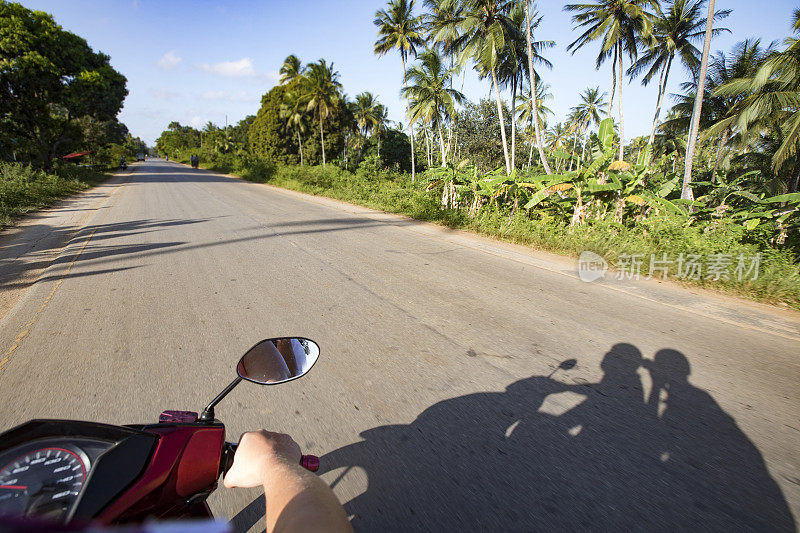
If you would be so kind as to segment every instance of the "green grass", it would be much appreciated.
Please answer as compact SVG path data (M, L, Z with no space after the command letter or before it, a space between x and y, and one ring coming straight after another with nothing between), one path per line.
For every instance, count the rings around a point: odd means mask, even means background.
M83 167L71 166L62 166L48 173L22 164L0 162L0 229L13 223L14 219L29 212L48 207L64 197L87 189L98 184L107 178L107 174Z
M247 179L298 191L327 197L486 235L538 249L577 258L586 249L603 256L613 267L624 254L641 254L641 273L644 278L649 272L651 255L658 259L664 254L674 260L681 254L700 254L705 258L715 254L730 254L735 266L738 257L743 253L748 259L760 252L762 257L757 279L722 279L679 280L686 284L727 292L770 303L782 303L800 309L800 267L797 256L789 250L778 250L760 242L748 242L742 226L724 219L714 224L708 223L688 226L681 220L667 216L647 219L629 226L606 220L593 220L575 228L533 212L533 219L521 212L514 216L503 210L486 206L473 219L461 210L442 210L439 205L440 191L426 191L426 183L411 183L409 175L385 170L361 169L353 173L334 166L284 166L261 162L257 165L227 157L223 162L201 164L206 168L240 176ZM670 266L670 277L676 279L677 263Z

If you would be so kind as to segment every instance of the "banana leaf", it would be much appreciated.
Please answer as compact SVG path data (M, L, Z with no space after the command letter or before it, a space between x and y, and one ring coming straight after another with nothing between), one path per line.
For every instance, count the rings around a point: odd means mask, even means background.
M610 150L612 146L614 134L614 123L613 119L609 117L602 121L599 128L598 137L602 146L604 151Z
M779 203L786 202L791 203L800 202L800 192L794 192L796 193L791 193L775 196L761 200L761 203Z

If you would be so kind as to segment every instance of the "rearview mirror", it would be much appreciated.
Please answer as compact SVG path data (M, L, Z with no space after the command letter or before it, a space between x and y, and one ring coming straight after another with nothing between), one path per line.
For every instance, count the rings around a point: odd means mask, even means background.
M315 342L305 338L286 337L262 340L246 352L237 365L237 374L243 379L260 384L274 385L295 379L307 373L317 361L320 352L319 347Z

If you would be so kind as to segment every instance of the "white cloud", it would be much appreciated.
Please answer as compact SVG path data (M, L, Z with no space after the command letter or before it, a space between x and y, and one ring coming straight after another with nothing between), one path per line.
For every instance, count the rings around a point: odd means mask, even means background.
M163 88L155 88L151 90L154 97L159 100L173 100L179 97L180 93L176 92Z
M177 56L174 50L171 50L164 54L158 63L159 67L166 70L174 69L182 61L181 57Z
M236 93L230 93L223 91L209 91L202 93L201 98L205 100L214 101L241 102L253 102L258 100L257 96L249 95L244 91L240 91Z
M237 61L221 62L213 65L205 64L201 65L201 69L207 72L227 77L248 77L255 76L256 74L251 58L243 58Z
M205 123L201 118L200 116L193 116L190 121L189 124L196 129L200 129Z

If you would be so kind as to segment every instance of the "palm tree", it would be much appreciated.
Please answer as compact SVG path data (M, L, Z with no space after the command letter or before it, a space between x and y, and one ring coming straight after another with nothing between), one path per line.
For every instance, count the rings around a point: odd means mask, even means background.
M600 125L602 115L607 114L605 98L606 92L601 93L598 86L594 88L587 88L581 95L581 102L574 109L580 125L581 135L585 135L587 129L591 124ZM585 142L582 142L582 148L581 161L583 161L585 153Z
M324 121L331 113L341 98L340 91L342 86L338 79L339 73L333 70L333 64L328 65L324 59L320 59L317 63L311 63L306 68L306 80L304 84L306 107L306 111L316 116L319 122L322 152L323 166L327 165L326 160L324 138Z
M424 5L430 10L429 14L423 16L425 29L427 36L427 41L431 43L431 47L438 47L444 57L449 58L449 67L455 71L450 80L450 88L453 88L453 82L455 75L463 69L464 64L457 62L457 51L455 47L455 43L460 34L459 25L464 9L464 2L460 0L424 0ZM453 128L452 123L448 123L448 150L450 150L453 139Z
M569 135L569 130L561 122L557 123L550 129L545 132L545 137L551 152L562 149L565 142L566 142ZM559 158L556 158L556 172L559 172Z
M300 78L305 73L300 60L296 55L292 54L285 58L284 62L280 69L279 73L281 74L280 83L282 85L287 84L296 79Z
M720 94L717 89L735 79L753 77L766 57L774 51L771 43L767 48L761 46L759 39L747 39L734 45L730 54L718 52L712 56L709 61L699 125L703 140L713 137L719 138L717 148L714 152L715 158L714 170L726 156L725 150L728 144L737 144L740 148L747 144L741 133L735 131L735 108L746 94ZM675 131L688 132L697 91L697 80L681 84L683 94L675 95L677 102L673 108L674 113L662 124L661 129L668 128Z
M691 187L691 175L694 155L695 151L705 86L708 59L713 26L715 0L709 0L708 15L706 21L706 27L704 39L704 44L699 73L697 94L695 98L694 107L689 132L685 162L684 177L682 186L681 199L693 200L694 199Z
M702 38L706 21L702 16L702 6L705 0L672 0L664 12L656 3L653 27L653 35L656 46L643 49L642 55L627 72L632 78L646 71L641 83L646 86L658 73L659 83L657 101L648 146L652 145L666 90L668 78L673 60L677 52L683 64L690 72L695 72L700 65L700 51L692 44ZM719 20L728 16L732 10L721 10L714 13L714 18ZM724 28L713 29L714 35L728 30Z
M375 119L372 132L372 135L377 138L377 153L378 159L380 162L381 136L386 127L389 122L388 115L388 109L383 104L378 104L375 113Z
M305 111L305 106L301 94L296 91L288 91L284 97L284 102L280 108L280 117L286 121L285 125L288 130L292 131L296 134L297 138L299 153L302 167L304 164L304 160L302 136L305 134L308 128L308 116Z
M511 174L511 161L510 161L497 71L508 45L516 39L519 30L508 16L515 2L511 0L467 0L464 12L459 22L460 34L453 45L460 51L460 62L465 62L467 57L473 60L480 76L490 75L495 93L506 172Z
M754 129L774 130L774 136L780 140L771 160L772 168L778 172L789 158L796 154L800 143L800 39L792 37L786 40L787 48L783 51L768 55L753 75L738 77L721 86L715 91L715 95L739 98L727 121L744 132ZM800 10L795 10L793 24L795 33L800 33ZM796 173L788 189L792 192L797 191L800 173Z
M527 34L537 28L543 17L536 17L536 13L530 28L525 29L527 18L526 12L521 4L516 4L511 11L509 17L515 28L514 34L506 44L505 52L498 67L498 76L502 84L511 88L512 96L511 105L513 118L516 107L517 92L526 79L530 79L528 52L526 48L526 38ZM555 41L547 41L537 41L531 43L532 63L544 65L551 69L552 64L539 53L542 48L551 48L555 46ZM515 162L516 148L516 120L511 120L511 167L516 168ZM535 81L538 81L538 73L534 70Z
M353 105L353 114L360 134L365 138L378 127L378 116L382 111L383 107L371 92L364 92L356 95Z
M655 5L655 0L596 0L595 4L568 4L563 9L578 13L571 18L578 28L585 28L584 32L566 48L574 52L595 40L602 40L602 45L596 61L598 69L610 56L612 60L612 92L609 113L612 109L618 82L619 82L619 132L620 136L619 159L623 160L624 138L624 119L622 109L623 56L627 54L631 60L636 61L638 42L652 43L651 16L644 8Z
M377 10L373 23L378 27L378 39L374 45L374 53L380 57L393 49L399 51L401 58L404 78L406 74L406 61L409 53L416 55L416 47L423 45L421 19L413 15L414 0L390 0L388 4L388 10ZM411 158L412 182L415 179L414 136L413 121L410 125L411 143Z
M553 98L553 96L549 91L549 85L544 83L535 84L537 94L536 98L532 98L530 88L524 89L521 96L521 101L516 110L519 115L520 120L523 124L527 122L530 124L530 129L535 133L530 142L528 161L527 166L531 167L533 147L541 143L541 135L536 136L536 121L540 125L546 121L546 115L553 114L552 110L546 106L544 102ZM551 173L550 167L546 160L542 149L539 154L544 167L547 173ZM534 112L538 115L535 121Z
M533 60L534 54L532 40L532 22L530 0L523 0L526 20L525 27L525 34L526 41L529 71L535 73ZM551 170L544 154L541 132L540 115L538 111L534 110L532 114L534 125L534 130L536 142L540 158L546 173L551 175ZM538 74L529 78L531 87L531 94L539 94L537 87L539 80ZM532 99L535 107L539 102L539 98ZM532 153L530 151L528 165L530 167Z
M455 104L460 104L464 99L464 95L448 85L455 69L443 67L440 55L435 49L428 49L419 56L421 61L419 65L412 66L406 74L402 93L410 102L410 113L413 121L420 119L424 122L431 124L431 128L436 128L439 138L441 154L441 166L445 167L447 159L442 128L442 122L449 122L455 113Z

